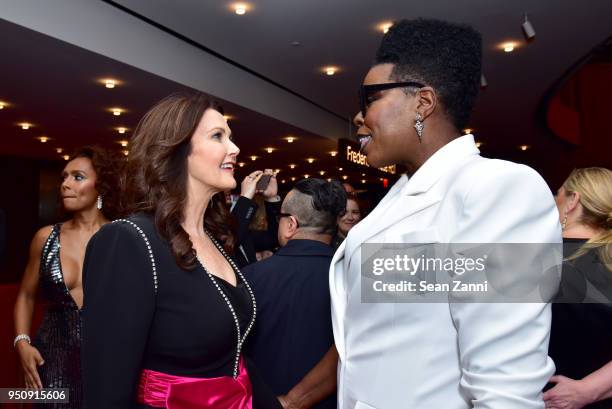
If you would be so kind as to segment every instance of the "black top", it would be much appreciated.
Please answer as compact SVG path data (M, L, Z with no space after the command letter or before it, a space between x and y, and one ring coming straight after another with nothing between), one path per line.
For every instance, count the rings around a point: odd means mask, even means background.
M257 300L258 319L247 345L248 351L257 366L264 380L276 394L285 394L303 378L323 357L333 344L329 284L328 274L333 252L330 246L318 241L308 240L291 240L274 255L264 260L248 266L244 270L246 278L251 284ZM335 394L316 406L316 408L336 408L336 399Z
M564 263L559 297L552 307L552 323L549 353L556 366L556 373L574 379L581 379L600 368L612 360L612 274L599 259L597 250L593 249L582 256L570 262ZM566 258L570 255L587 240L581 239L564 239ZM612 409L612 399L605 400L585 407L591 409Z
M104 226L93 236L88 245L83 271L84 291L82 359L85 402L86 408L129 408L135 405L137 383L141 369L148 369L173 375L206 378L232 375L237 345L237 338L235 322L227 304L213 282L200 265L193 271L184 271L176 264L169 245L156 231L152 218L143 214L129 218L138 225L149 240L156 267L157 290L149 252L141 234L131 225L125 222L115 222ZM253 313L251 297L244 283L239 280L236 287L215 276L216 282L231 301L239 319L241 334L244 334ZM270 408L279 404L274 398Z

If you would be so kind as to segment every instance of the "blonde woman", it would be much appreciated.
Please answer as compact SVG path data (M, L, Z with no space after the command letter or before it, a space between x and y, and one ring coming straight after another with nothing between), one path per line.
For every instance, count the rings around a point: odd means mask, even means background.
M553 316L550 349L550 355L556 363L557 374L550 379L554 387L545 393L546 408L578 409L583 408L612 408L612 310L612 170L594 167L574 170L557 192L556 201L562 226L567 260L564 266L559 301L553 305Z

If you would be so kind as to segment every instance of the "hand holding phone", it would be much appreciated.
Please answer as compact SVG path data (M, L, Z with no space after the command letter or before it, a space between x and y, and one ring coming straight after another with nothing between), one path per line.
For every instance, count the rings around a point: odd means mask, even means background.
M269 184L272 175L268 174L263 174L260 178L256 185L256 190L257 192L261 192L265 191Z

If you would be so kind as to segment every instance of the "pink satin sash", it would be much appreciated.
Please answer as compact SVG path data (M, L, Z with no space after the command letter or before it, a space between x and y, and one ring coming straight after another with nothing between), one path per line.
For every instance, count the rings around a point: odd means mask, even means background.
M138 388L138 402L156 408L179 409L252 409L252 388L248 374L241 359L239 370L239 376L235 379L230 376L211 378L195 378L176 376L146 369L141 372Z

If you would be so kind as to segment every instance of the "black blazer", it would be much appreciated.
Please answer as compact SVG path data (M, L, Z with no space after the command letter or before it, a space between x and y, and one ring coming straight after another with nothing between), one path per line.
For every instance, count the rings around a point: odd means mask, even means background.
M81 354L85 409L128 409L137 407L136 399L139 374L143 368L174 375L201 378L231 376L237 343L235 323L230 310L213 282L199 265L192 271L183 270L176 263L168 242L158 234L151 215L139 214L128 218L140 227L148 240L147 244L136 229L127 222L109 223L101 228L88 243L83 272L84 304L82 312L82 339ZM251 298L242 280L236 287L219 278L216 282L231 301L243 333L253 314ZM246 365L253 385L254 408L281 408L276 398L258 378L256 370L247 359ZM156 272L154 276L150 255L155 260Z

